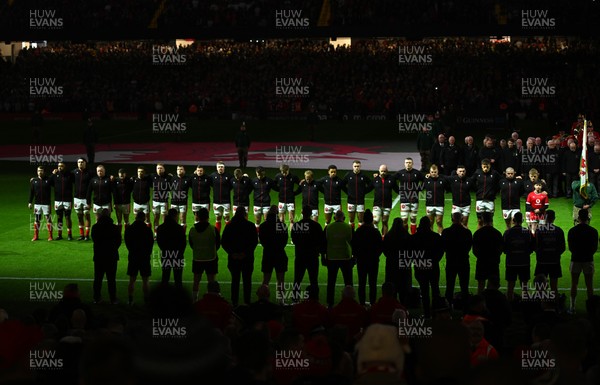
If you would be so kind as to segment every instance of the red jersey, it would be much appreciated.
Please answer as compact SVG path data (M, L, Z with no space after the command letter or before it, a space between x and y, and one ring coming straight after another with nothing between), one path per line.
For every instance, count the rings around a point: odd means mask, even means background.
M526 201L526 212L533 212L538 208L542 214L548 208L549 202L547 194L541 193L537 193L533 191L529 193Z

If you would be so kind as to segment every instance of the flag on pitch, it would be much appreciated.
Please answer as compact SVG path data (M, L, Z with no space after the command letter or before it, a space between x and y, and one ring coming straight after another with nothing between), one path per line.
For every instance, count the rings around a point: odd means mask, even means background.
M588 199L587 190L588 183L587 160L587 120L584 120L584 124L582 140L582 150L580 162L580 194L584 199Z

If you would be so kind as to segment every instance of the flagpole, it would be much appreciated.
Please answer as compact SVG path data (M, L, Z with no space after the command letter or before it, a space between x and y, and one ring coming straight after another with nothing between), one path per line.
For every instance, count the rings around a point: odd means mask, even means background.
M584 119L583 135L582 140L582 149L580 163L580 194L583 199L588 199L587 189L588 183L587 160L587 121L588 120Z

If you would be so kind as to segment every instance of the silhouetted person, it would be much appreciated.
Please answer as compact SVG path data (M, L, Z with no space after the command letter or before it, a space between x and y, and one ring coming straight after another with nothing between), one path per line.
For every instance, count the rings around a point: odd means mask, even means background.
M407 304L412 286L412 267L408 264L403 263L403 266L400 266L400 262L401 252L405 254L408 247L410 236L406 227L404 227L403 222L401 218L395 218L389 232L384 236L383 243L383 252L386 258L385 269L385 282L391 282L394 286L401 303Z
M106 274L109 296L112 304L118 303L116 295L116 277L117 265L119 258L119 253L118 251L122 241L121 234L117 225L114 224L110 216L108 209L103 209L100 213L97 223L92 226L91 233L93 242L94 278L93 288L94 294L94 303L100 302L101 298L101 293L102 281Z
M133 298L136 280L139 272L142 279L142 289L145 301L149 293L149 286L148 282L151 274L151 258L154 241L152 231L145 222L146 215L143 211L139 211L136 215L135 221L130 226L126 227L125 234L125 241L128 251L128 261L127 274L130 278L128 287L129 305L133 304Z
M239 167L243 168L247 166L248 156L248 151L251 144L250 138L246 130L245 122L242 122L240 129L235 136L235 145L238 153L239 163Z
M593 296L593 286L594 264L593 257L598 248L598 243L599 239L597 230L589 225L589 213L587 209L581 209L578 214L579 224L568 231L568 246L571 253L571 274L572 282L571 286L570 307L571 312L575 312L575 302L580 274L583 273L587 291L587 297L589 301Z
M365 306L366 298L366 287L368 279L369 291L369 301L372 306L377 300L377 278L379 270L379 258L383 250L383 243L381 233L373 224L373 213L367 208L364 213L363 221L363 225L356 230L352 239L352 249L357 261L358 283L358 295L360 304Z
M415 277L419 284L421 292L423 311L425 318L431 318L431 297L435 300L440 296L439 282L440 274L439 263L443 255L442 239L438 233L432 231L430 221L428 217L421 217L417 231L410 239L409 259L413 264L415 272Z
M176 287L182 287L182 281L183 269L185 265L184 252L187 245L185 232L183 227L178 224L178 211L170 208L164 221L157 229L157 243L161 251L162 284L168 284L172 269L173 271L174 282Z
M238 305L239 299L239 294L240 276L243 280L243 295L245 304L250 304L251 300L252 274L254 267L254 252L258 244L258 237L255 225L246 219L246 209L241 205L236 211L230 223L225 226L221 243L223 248L228 254L228 268L231 274L231 300L234 307Z
M441 237L444 250L446 254L446 291L445 296L449 304L453 304L454 296L454 289L457 275L459 280L461 291L461 298L464 304L469 294L470 264L469 259L469 255L472 245L472 232L461 224L462 215L459 211L452 214L452 225L442 231Z
M482 227L475 231L473 235L473 253L477 259L476 266L475 278L478 282L478 288L477 293L480 294L484 290L486 282L491 277L500 277L499 267L500 261L500 257L503 251L503 236L501 232L493 227L492 223L493 215L491 212L484 212L481 217L482 219Z
M296 293L293 298L298 302L298 289L306 272L311 286L318 286L319 256L323 251L325 243L325 237L323 229L319 223L311 219L312 211L311 206L304 206L302 210L302 220L293 224L291 231L291 237L295 247L294 272L294 289Z
M88 118L86 127L83 136L83 144L85 144L87 157L89 164L93 164L95 160L95 147L98 140L98 135L91 118Z

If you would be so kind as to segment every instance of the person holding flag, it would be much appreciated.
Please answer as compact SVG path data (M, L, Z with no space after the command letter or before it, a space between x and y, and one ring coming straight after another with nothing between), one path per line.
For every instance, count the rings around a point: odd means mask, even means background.
M594 185L588 183L587 156L587 146L582 146L582 152L580 160L580 181L576 180L572 182L573 200L574 207L573 208L573 217L574 225L578 225L579 212L582 208L588 210L590 220L591 218L591 207L595 204L598 199L598 193ZM587 139L587 120L584 120L583 129L583 137Z

